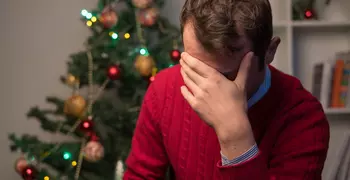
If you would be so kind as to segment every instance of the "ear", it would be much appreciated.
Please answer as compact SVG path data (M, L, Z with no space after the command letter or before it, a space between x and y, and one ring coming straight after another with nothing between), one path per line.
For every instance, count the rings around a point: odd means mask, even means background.
M265 63L268 64L272 63L272 61L273 61L278 47L281 41L282 40L278 37L273 37L267 49L265 56Z

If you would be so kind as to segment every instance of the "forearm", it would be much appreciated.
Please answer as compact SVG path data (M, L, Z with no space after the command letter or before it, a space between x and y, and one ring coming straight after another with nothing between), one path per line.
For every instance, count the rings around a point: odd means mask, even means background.
M256 145L255 139L251 127L249 120L245 112L243 111L239 113L237 112L235 117L237 123L224 125L224 126L216 128L216 132L220 144L221 152L223 156L230 160L237 158L238 158L243 155Z

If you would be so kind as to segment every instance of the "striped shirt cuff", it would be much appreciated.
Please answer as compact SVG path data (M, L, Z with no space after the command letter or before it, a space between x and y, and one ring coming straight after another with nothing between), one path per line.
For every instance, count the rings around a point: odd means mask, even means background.
M257 144L256 144L247 151L240 156L232 160L230 160L220 152L221 153L222 161L222 165L225 166L235 165L249 160L257 155L259 151Z

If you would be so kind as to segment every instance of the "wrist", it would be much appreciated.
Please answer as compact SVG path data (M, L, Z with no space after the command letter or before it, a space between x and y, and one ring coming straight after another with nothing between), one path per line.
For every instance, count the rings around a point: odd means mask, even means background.
M253 147L256 143L253 137L251 136L249 136L244 139L241 140L243 141L220 142L220 146L222 155L224 155L227 159L231 160L236 158L240 156L245 153Z
M249 120L246 113L240 112L242 113L236 113L234 119L230 122L234 122L230 124L227 124L219 128L216 128L216 134L217 134L221 149L222 153L229 159L233 159L241 155L245 152L247 151L256 144L254 137Z
M253 133L252 132L250 123L247 114L243 111L235 111L235 114L227 117L231 119L224 122L226 122L225 124L223 123L219 126L214 127L216 133L218 138L219 142L223 144L230 144L232 143L246 141L247 139L251 139L250 136L253 137Z

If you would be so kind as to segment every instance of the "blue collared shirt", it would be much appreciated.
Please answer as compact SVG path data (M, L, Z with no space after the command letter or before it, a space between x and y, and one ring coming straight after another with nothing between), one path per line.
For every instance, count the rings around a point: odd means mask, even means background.
M271 72L268 66L266 68L265 74L265 78L263 82L260 86L256 93L248 100L248 108L252 107L252 106L260 100L268 91L271 85ZM222 165L224 166L228 166L238 164L249 160L257 155L259 151L257 144L255 144L255 145L243 154L240 156L232 160L230 160L221 153L222 159Z

